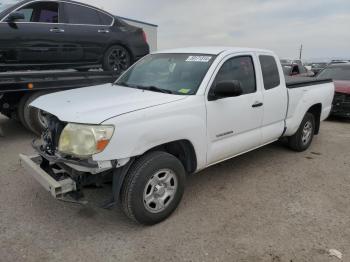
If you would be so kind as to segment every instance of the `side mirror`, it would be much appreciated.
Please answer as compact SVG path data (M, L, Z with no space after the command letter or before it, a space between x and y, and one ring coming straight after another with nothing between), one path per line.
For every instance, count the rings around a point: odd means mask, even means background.
M15 12L13 13L12 13L8 16L6 21L9 22L16 22L14 21L25 19L25 17L23 13Z
M242 95L243 92L240 81L236 80L231 80L233 81L222 81L217 83L210 91L208 99L210 101L216 100L229 97L234 97Z

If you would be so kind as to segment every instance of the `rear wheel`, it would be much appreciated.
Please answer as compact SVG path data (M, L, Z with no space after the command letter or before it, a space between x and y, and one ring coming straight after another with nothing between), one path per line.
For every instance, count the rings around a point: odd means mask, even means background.
M106 71L113 71L117 73L121 73L127 69L128 69L131 64L131 56L127 49L122 46L118 45L114 45L109 48L105 53L103 60L103 70Z
M125 214L130 218L139 223L149 225L158 223L166 219L176 208L181 200L184 191L186 178L185 170L181 162L174 156L165 152L155 151L157 152L151 152L139 158L131 167L125 179L122 190L121 197L122 206Z
M315 131L315 120L314 115L310 113L306 113L296 133L292 136L288 138L288 140L290 148L296 151L300 152L306 150L310 145L313 139L313 138Z

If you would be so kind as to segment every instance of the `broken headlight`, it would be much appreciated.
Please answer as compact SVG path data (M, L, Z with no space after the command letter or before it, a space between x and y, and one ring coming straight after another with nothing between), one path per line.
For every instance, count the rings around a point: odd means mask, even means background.
M94 125L74 124L69 122L63 130L60 137L59 142L58 150L62 153L79 157L84 158L90 157L91 155L96 154L101 152L105 149L109 142L113 134L114 130L113 126Z

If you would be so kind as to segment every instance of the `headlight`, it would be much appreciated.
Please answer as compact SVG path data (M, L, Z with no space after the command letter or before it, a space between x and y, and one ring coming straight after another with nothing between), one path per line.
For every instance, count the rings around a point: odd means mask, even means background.
M101 152L105 149L109 142L113 134L114 130L113 126L92 125L74 124L69 122L63 130L60 137L58 150L62 153L76 156L81 157L88 157L94 154Z

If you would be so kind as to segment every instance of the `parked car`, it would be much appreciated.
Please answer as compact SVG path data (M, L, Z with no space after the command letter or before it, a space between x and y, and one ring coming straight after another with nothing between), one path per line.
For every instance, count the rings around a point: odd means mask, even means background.
M310 145L314 135L319 133L321 121L329 116L334 92L333 83L329 80L308 79L304 80L293 78L292 82L286 83L278 58L272 51L244 48L203 47L199 48L188 48L159 52L147 56L132 66L115 83L85 88L83 92L78 89L41 96L30 105L46 112L48 127L42 138L33 144L38 155L30 157L21 154L22 162L30 174L35 178L56 198L63 199L68 192L80 192L85 185L102 182L113 177L112 198L106 208L120 202L126 215L137 222L150 225L164 220L176 209L183 195L187 175L197 172L215 164L273 142L282 137L287 137L291 148L296 151L305 151Z
M350 117L350 63L341 63L335 64L330 65L322 71L321 71L317 77L318 79L327 78L331 78L334 80L335 88L335 93L334 97L332 110L331 114L337 116Z
M56 0L52 1L38 0L26 0L15 4L0 13L0 70L76 68L80 70L87 70L92 67L101 67L106 71L124 71L135 61L149 53L149 47L147 43L145 34L142 29L130 25L118 18L107 12L89 5L67 0Z
M312 77L316 74L315 73L309 70L304 66L297 63L293 63L291 64L282 64L283 70L285 75L287 76L291 76L308 77Z
M330 64L340 64L347 63L350 61L348 60L334 59L335 60L331 60Z
M310 64L311 68L311 72L312 70L316 76L321 70L323 70L326 66L327 68L328 63L324 62L320 62L318 63L312 63Z

